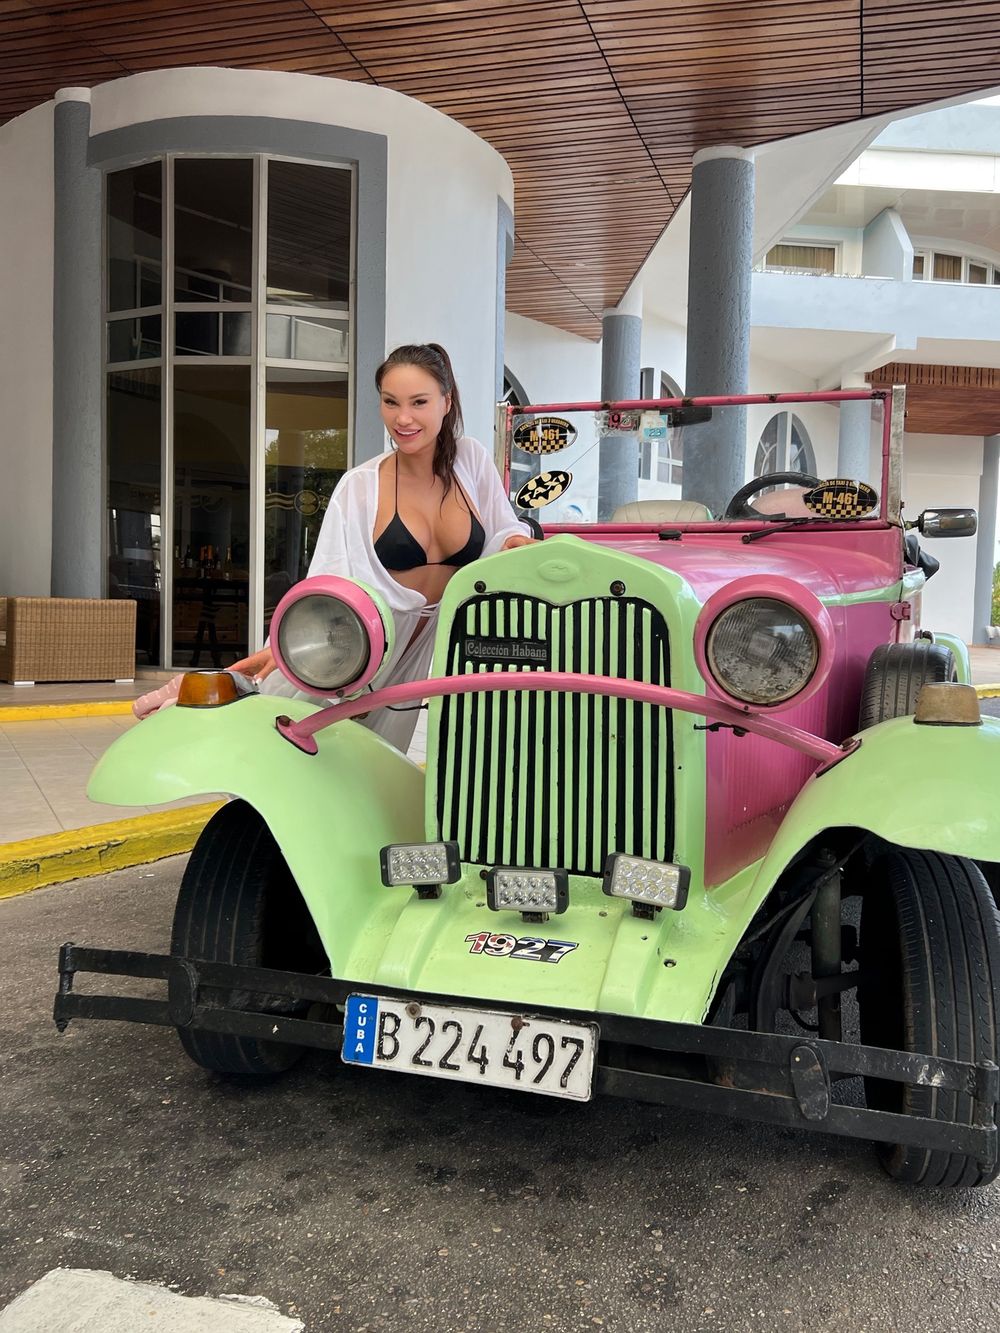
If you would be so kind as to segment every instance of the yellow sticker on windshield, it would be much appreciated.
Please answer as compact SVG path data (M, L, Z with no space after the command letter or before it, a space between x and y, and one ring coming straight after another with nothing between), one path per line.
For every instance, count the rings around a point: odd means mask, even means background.
M810 512L820 517L831 519L849 519L866 517L878 506L878 496L874 489L866 483L850 479L833 479L824 482L806 493L802 498L804 504Z
M555 417L544 417L523 420L514 428L512 436L513 444L522 451L533 454L546 454L556 452L568 447L576 440L577 432L572 423L565 418Z

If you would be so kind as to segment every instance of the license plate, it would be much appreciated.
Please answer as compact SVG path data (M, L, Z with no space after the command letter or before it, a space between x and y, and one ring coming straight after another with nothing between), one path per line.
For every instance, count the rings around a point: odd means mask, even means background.
M593 1070L598 1036L597 1024L581 1025L551 1019L353 994L347 998L342 1055L344 1062L585 1101L591 1098Z

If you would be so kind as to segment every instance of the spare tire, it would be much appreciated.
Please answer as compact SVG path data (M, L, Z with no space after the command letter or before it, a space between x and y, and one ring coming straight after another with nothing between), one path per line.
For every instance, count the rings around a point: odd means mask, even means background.
M953 682L957 679L956 662L951 648L925 639L918 639L911 642L879 645L871 655L866 670L859 715L859 730L866 729L888 719L914 714L920 689L927 683Z

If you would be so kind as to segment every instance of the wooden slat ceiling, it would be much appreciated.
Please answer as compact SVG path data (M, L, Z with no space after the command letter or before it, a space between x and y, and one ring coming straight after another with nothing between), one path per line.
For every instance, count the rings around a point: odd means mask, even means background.
M215 0L0 0L0 118L8 118L51 97L63 85L92 85L139 71L207 64L287 70L374 83L411 95L458 119L498 148L515 175L517 249L508 284L508 308L590 338L598 336L601 310L617 302L689 187L691 155L701 147L722 143L754 145L936 100L971 95L1000 82L1000 0L432 0Z
M987 436L1000 433L1000 370L990 368L902 363L888 363L865 376L873 387L886 388L896 384L906 385L906 410L905 427L908 432L953 435Z

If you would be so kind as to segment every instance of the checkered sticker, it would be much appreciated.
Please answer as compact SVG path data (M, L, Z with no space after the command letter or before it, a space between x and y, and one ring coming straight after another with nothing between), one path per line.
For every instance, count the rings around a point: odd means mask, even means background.
M878 505L878 496L874 489L866 483L850 479L832 479L821 483L803 496L803 503L811 512L819 517L830 519L854 519L868 516Z

